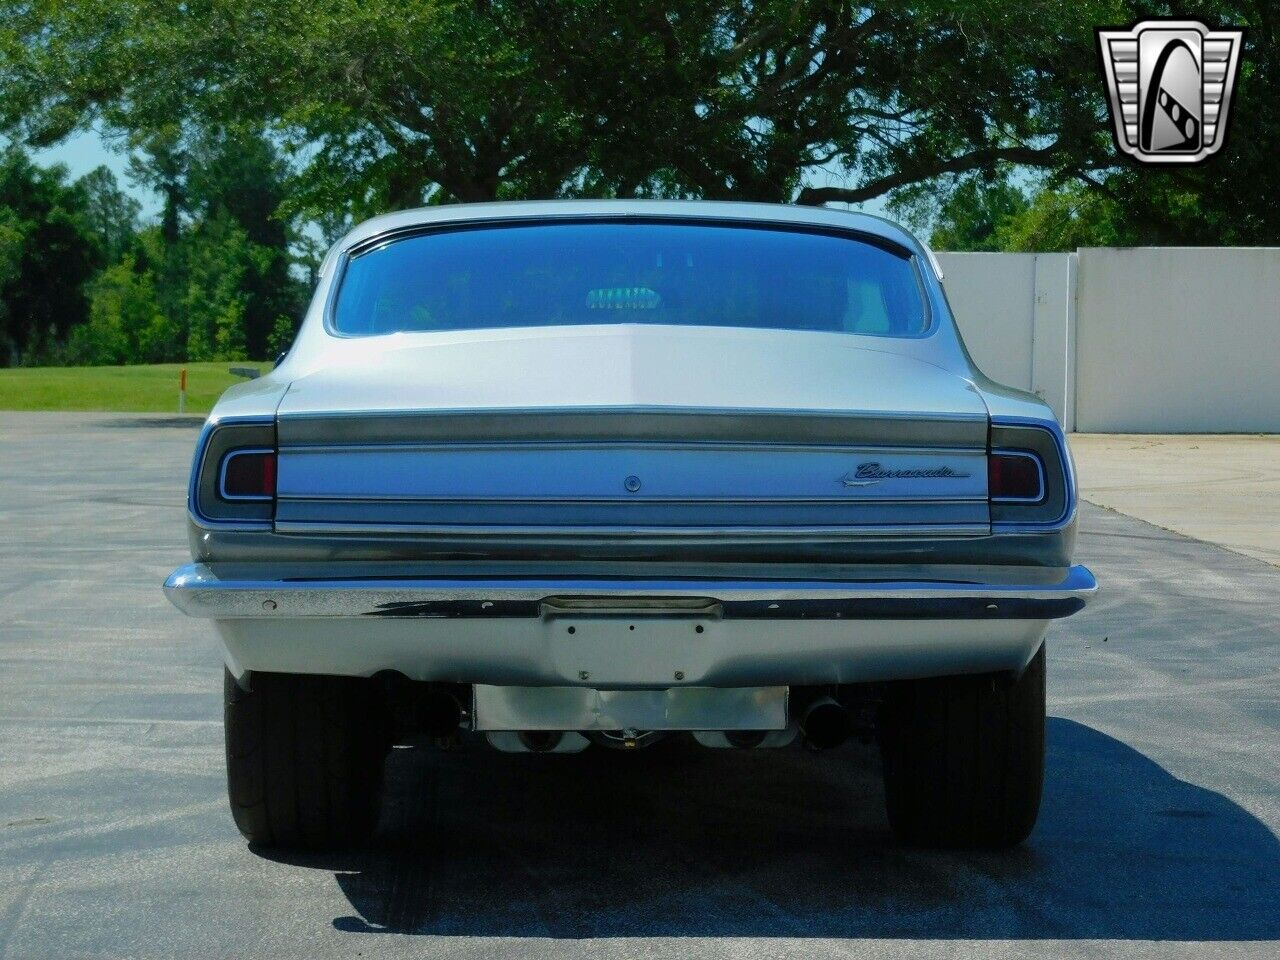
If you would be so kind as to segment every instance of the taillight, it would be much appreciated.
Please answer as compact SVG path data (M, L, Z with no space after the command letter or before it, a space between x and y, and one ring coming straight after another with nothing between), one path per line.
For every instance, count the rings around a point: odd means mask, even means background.
M988 458L988 481L989 497L992 502L1015 503L1034 503L1043 500L1046 494L1044 468L1038 456L1032 452L1014 451L995 451Z
M218 494L223 500L240 501L269 501L274 499L276 490L276 454L274 450L256 449L229 451L223 458Z

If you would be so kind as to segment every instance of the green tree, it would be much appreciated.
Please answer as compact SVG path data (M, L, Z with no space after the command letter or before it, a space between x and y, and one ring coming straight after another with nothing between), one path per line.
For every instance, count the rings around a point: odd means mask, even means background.
M194 227L183 240L182 253L186 261L187 286L184 307L188 325L186 343L187 357L191 360L239 360L248 357L245 332L250 296L248 292L270 267L271 252L249 240L245 231L224 211Z
M1125 220L1113 200L1077 181L1028 187L1025 191L1003 177L988 182L970 178L939 192L918 191L896 198L891 210L920 230L929 230L930 244L937 250L1032 252L1072 251L1085 246L1120 246L1136 244L1136 228Z
M106 263L117 263L131 246L139 226L140 203L121 188L114 174L106 166L100 166L78 180L77 185L85 194L85 217L97 239L102 258Z
M223 236L226 224L234 224L252 251L252 268L237 268L237 282L241 285L235 308L223 315L224 326L237 316L243 327L234 350L261 357L268 355L278 316L294 316L301 310L306 291L291 269L294 261L291 249L298 237L296 218L283 209L291 185L290 171L276 144L260 130L247 127L222 128L190 124L172 125L135 139L140 145L131 162L131 178L160 192L163 202L158 247L153 255L157 278L157 296L166 315L188 317L193 289L209 289L210 276L196 276L210 235ZM203 356L213 349L205 332L197 328L190 342ZM200 324L209 318L199 311Z
M1012 196L974 183L1052 184L1035 216L1050 218L1012 242L1068 242L1070 230L1104 228L1143 243L1280 243L1280 167L1280 52L1272 0L1190 0L1174 10L1142 0L880 0L858 6L829 0L451 0L279 0L130 0L0 0L0 131L45 146L93 123L124 136L146 157L144 176L165 196L162 230L171 246L189 224L216 213L215 194L256 245L282 251L278 230L296 242L294 214L304 213L330 237L351 219L419 203L555 196L658 196L858 203L923 188L936 194L938 212L960 190L940 227L958 245L988 241ZM1097 61L1093 28L1171 12L1249 28L1227 148L1197 168L1138 168L1114 150ZM298 309L269 299L289 286L289 260L283 254L245 305L247 350L265 349L276 319ZM176 260L157 271L157 292L167 311L184 297L188 285ZM240 166L239 187L262 183L241 202L217 182Z
M161 312L156 295L154 276L134 254L128 254L119 262L101 272L89 285L90 304L89 321L71 330L65 353L67 362L90 364L154 363L182 359L181 342L177 335L176 325Z
M1094 60L1092 26L1124 17L1122 5L1102 0L973 0L886 0L863 6L824 0L688 0L678 5L632 0L318 0L312 3L223 0L54 3L7 0L9 15L0 48L10 51L12 66L0 70L0 120L38 144L54 141L93 119L132 133L171 130L197 117L214 124L264 124L292 145L305 171L295 201L314 210L341 208L353 214L438 200L594 194L695 196L748 199L861 202L914 183L1003 163L1073 168L1111 159ZM835 169L850 185L819 183L819 169Z
M20 275L24 248L26 240L27 226L12 209L0 207L0 292ZM6 309L6 302L0 298L0 314Z
M214 223L224 220L234 223L251 251L250 263L242 274L243 324L241 348L253 357L268 357L278 317L295 316L301 311L305 292L291 270L293 259L289 249L295 236L294 219L283 210L289 187L289 170L275 145L259 130L232 129L201 132L190 144L185 189L188 210L196 222Z
M268 340L266 358L273 359L288 351L291 347L298 329L298 321L282 315L278 317Z
M1198 17L1213 25L1247 27L1238 81L1231 102L1228 139L1223 150L1204 163L1194 167L1151 168L1125 164L1112 175L1085 175L1086 186L1109 202L1118 220L1133 230L1132 242L1144 244L1223 245L1280 244L1280 167L1275 160L1280 151L1280 14L1273 0L1188 0L1171 10L1177 15Z
M1135 164L1115 153L1061 165L1053 189L1044 191L1003 241L1013 248L1063 249L1102 244L1244 245L1280 243L1280 205L1273 200L1280 191L1280 169L1273 160L1280 150L1280 47L1275 6L1271 0L1190 0L1171 11L1161 5L1138 4L1104 22L1123 23L1151 15L1195 16L1217 26L1247 27L1239 78L1231 104L1229 135L1225 147L1208 161L1195 167L1154 167ZM1079 92L1082 100L1094 102L1102 83L1097 78ZM1110 120L1099 103L1096 107L1098 127L1109 127ZM937 185L943 193L958 188L955 182ZM939 225L950 222L942 210Z
M936 250L1032 252L1071 251L1081 247L1130 245L1136 242L1135 229L1125 221L1113 200L1077 181L1055 184L1029 185L1025 190L1012 182L1006 174L990 180L968 177L941 190L919 189L896 197L889 209L921 231L929 231L929 242Z
M180 123L130 131L130 145L134 151L130 156L129 169L130 179L159 193L163 202L160 224L163 241L170 246L176 244L180 236L183 215L187 210L186 182L187 160Z
M967 176L958 182L949 192L942 194L931 185L899 192L889 209L921 231L932 228L929 239L935 249L949 251L991 251L1003 249L997 232L1007 221L1023 213L1029 205L1025 194L1005 176L991 179L977 176Z
M20 276L27 231L29 224L21 220L13 210L0 206L0 330L6 331L6 340L11 337L9 319L10 307L4 295L7 287ZM0 362L13 351L14 343L9 339L9 349L0 354Z
M65 167L38 168L20 148L11 145L0 153L0 304L0 367L37 359L53 349L71 327L86 320L88 305L83 286L103 259L87 215L85 192L68 182Z
M1108 198L1088 189L1080 183L1069 183L1057 189L1045 189L1036 193L1024 209L1000 222L995 229L995 249L1023 252L1054 251L1070 251L1089 246L1124 246L1135 242L1135 233L1120 217L1114 203Z

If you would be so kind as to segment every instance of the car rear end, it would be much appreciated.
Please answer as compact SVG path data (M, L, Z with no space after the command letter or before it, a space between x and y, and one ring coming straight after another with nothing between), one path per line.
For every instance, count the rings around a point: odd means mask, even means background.
M882 739L904 767L903 730L928 711L902 705L937 677L1000 688L1004 712L1043 665L1042 642L1049 621L1078 611L1096 587L1087 570L1071 564L1076 492L1063 433L1038 401L993 390L969 367L926 254L872 223L881 233L761 222L761 207L731 223L695 216L614 219L596 214L376 233L341 253L294 355L256 392L265 411L234 399L206 427L195 457L189 503L194 562L174 573L165 590L184 612L214 620L227 652L229 705L248 712L257 682L334 685L370 705L358 736L381 742L415 729L440 738L471 730L502 750L571 752L593 743L633 750L671 732L691 732L707 746L834 745L864 722L898 731ZM923 788L897 777L899 833L929 840L928 826L904 813ZM298 832L251 826L241 828L266 840L300 840ZM990 839L1019 839L1013 814Z
M667 422L659 413L626 428L612 415L598 414L600 439L583 440L582 414L560 426L558 414L506 418L506 429L537 428L539 439L486 440L486 418L431 419L435 438L329 442L318 437L314 423L225 424L209 430L198 462L194 508L202 560L174 574L168 592L185 611L217 620L233 669L368 675L391 669L413 680L538 686L580 683L584 674L611 688L672 684L721 686L866 682L947 673L1021 669L1034 653L1048 620L1075 612L1087 594L1088 578L1064 562L1069 474L1057 437L1048 429L1023 425L974 430L975 448L833 442L867 427L842 418L779 418L770 437L757 417ZM829 443L783 441L799 427L809 436L826 431ZM729 439L747 425L758 439ZM632 619L619 636L608 624ZM576 439L552 439L562 428Z

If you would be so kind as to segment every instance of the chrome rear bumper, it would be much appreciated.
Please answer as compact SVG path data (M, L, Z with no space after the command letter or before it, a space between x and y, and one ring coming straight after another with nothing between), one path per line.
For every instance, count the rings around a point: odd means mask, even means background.
M351 617L416 618L548 618L570 609L577 615L677 616L694 609L717 620L868 619L1009 619L1046 620L1069 616L1082 608L1098 587L1089 569L1079 565L1022 583L1008 576L986 582L940 579L849 581L646 579L411 578L351 579L341 577L273 578L222 578L207 564L190 564L176 570L165 583L166 596L187 615L209 619Z
M391 669L413 679L517 687L588 687L596 689L662 689L674 687L778 687L1021 670L1040 647L1048 621L1077 612L1097 588L1087 569L971 568L950 571L956 579L943 579L945 567L909 568L920 579L847 581L655 579L382 578L322 577L312 568L303 575L258 577L252 569L194 565L177 570L166 583L166 594L184 613L213 619L223 643L227 665L237 677L248 671L366 676Z
M393 670L413 679L517 687L590 687L597 690L664 689L671 687L756 687L836 684L1022 669L1039 648L1049 621L1078 611L1097 588L1088 570L981 567L977 579L931 579L846 581L748 580L495 579L491 577L322 579L313 573L262 577L245 568L213 568L195 564L174 573L164 588L179 610L215 621L230 670L238 677L248 671L363 676ZM947 572L941 568L914 567L910 572Z

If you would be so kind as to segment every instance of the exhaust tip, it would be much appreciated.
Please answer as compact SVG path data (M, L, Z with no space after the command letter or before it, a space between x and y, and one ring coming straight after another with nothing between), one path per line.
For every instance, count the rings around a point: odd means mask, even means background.
M733 730L725 732L725 740L735 748L746 749L758 747L764 740L767 735L767 731L759 730Z
M815 701L806 708L800 720L801 729L807 741L814 746L821 749L828 749L836 747L845 742L853 734L853 721L847 709L830 697L824 697Z
M563 735L560 731L523 731L518 734L520 742L528 750L539 753L553 751L559 744Z

